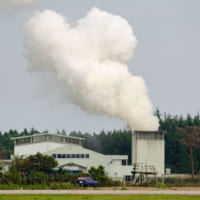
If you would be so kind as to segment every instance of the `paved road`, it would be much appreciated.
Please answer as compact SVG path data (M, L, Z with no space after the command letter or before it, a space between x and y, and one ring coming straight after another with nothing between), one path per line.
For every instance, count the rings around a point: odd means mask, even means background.
M106 194L117 195L127 195L146 194L153 194L151 195L158 194L177 195L200 195L200 190L0 190L0 194L87 194L102 195Z

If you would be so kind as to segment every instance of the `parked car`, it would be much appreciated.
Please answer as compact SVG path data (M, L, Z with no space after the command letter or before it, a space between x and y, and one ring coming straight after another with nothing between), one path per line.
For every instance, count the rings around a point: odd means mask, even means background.
M84 187L89 186L97 187L98 182L91 177L78 177L77 180L77 184L79 184L81 186L86 186Z

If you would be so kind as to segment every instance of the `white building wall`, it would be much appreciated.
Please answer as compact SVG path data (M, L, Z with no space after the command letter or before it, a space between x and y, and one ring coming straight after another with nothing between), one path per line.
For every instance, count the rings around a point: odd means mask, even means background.
M137 162L137 145L136 138L136 134L132 133L132 141L131 146L132 150L131 148L132 161L132 165L133 164Z
M27 156L36 154L37 152L44 153L48 151L56 149L64 146L65 144L58 143L52 142L40 142L38 143L32 143L19 145L15 145L14 151L14 155L18 155L20 156L22 155Z
M135 132L132 135L132 164L136 163L146 165L150 165L154 166L157 172L158 172L158 176L160 176L163 174L164 174L165 152L164 151L165 147L164 138L154 137L140 138L139 133L137 137Z
M126 174L126 170L123 170L123 167L126 167L121 165L121 160L128 160L128 156L126 155L104 155L88 149L84 148L80 145L76 144L65 144L50 142L42 142L38 143L32 143L28 144L16 145L14 149L15 155L22 155L27 156L35 154L38 152L49 155L58 154L89 154L89 158L56 158L60 167L71 163L82 166L88 169L93 166L97 168L100 165L104 166L105 170L105 171L109 177L115 177L117 172L117 175L118 179L122 180L124 175ZM114 167L116 169L113 171Z
M125 176L132 176L131 170L132 172L133 170L133 166L131 165L122 166L121 164L121 166L117 165L110 165L108 168L108 173L109 177L110 177L114 180L124 180Z
M137 141L137 163L142 163L146 165L153 165L158 173L158 175L160 175L164 174L164 141L162 140L143 140L141 139Z
M56 159L58 162L60 167L61 166L62 166L69 163L74 163L78 165L80 165L87 168L88 169L93 166L93 167L97 167L100 165L104 166L105 168L105 170L109 177L110 176L111 176L112 169L111 168L115 166L119 166L119 161L124 160L128 160L128 156L126 155L104 155L85 148L79 145L70 144L68 145L63 146L65 147L58 148L54 150L46 152L48 155L59 154L89 154L89 158L64 158Z

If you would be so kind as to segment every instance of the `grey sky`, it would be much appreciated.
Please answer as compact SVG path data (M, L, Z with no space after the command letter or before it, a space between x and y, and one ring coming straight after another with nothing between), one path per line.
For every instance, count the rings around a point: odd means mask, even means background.
M43 93L37 78L27 72L26 69L27 62L24 56L25 50L23 46L23 26L30 16L33 10L37 9L41 10L48 9L54 10L68 17L70 21L74 21L85 16L88 11L94 6L112 13L120 15L128 20L133 29L138 40L138 46L134 55L129 64L130 71L135 75L139 75L143 76L148 86L150 98L154 106L159 108L163 112L168 112L172 114L195 114L200 109L200 98L199 89L200 81L199 77L200 71L200 11L200 1L196 0L153 0L149 1L145 0L103 0L99 1L95 0L73 1L65 0L42 0L32 7L17 13L11 15L0 13L0 105L0 130L5 131L12 129L20 130L33 127L42 131L47 129L54 132L58 129L66 129L67 133L73 130L78 130L91 132L98 132L103 129L108 130L124 128L126 124L116 119L110 119L105 116L90 116L75 106L67 104L60 104L58 100L54 97L54 92L50 94Z

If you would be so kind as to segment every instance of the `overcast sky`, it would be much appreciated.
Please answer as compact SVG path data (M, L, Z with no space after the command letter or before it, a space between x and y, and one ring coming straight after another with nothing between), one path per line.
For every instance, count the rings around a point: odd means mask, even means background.
M16 129L20 131L26 128L30 129L32 127L41 131L48 130L52 132L64 129L68 132L75 130L86 132L98 132L104 130L122 129L127 125L123 122L116 119L111 119L105 116L90 116L78 107L70 104L61 104L58 99L54 96L54 92L48 94L44 93L37 78L27 71L27 61L24 56L25 52L23 45L23 29L24 25L31 15L34 10L38 10L51 9L64 15L72 22L85 16L90 9L94 7L119 15L128 20L129 24L131 25L138 40L138 46L133 57L129 63L129 69L135 75L143 76L146 82L149 92L149 96L154 106L159 108L161 113L180 114L186 115L188 113L195 114L199 111L200 105L200 95L199 91L200 79L200 11L200 1L196 0L125 0L103 0L99 1L95 0L42 0L33 6L13 14L6 14L1 11L0 18L0 131L6 131L10 129Z

